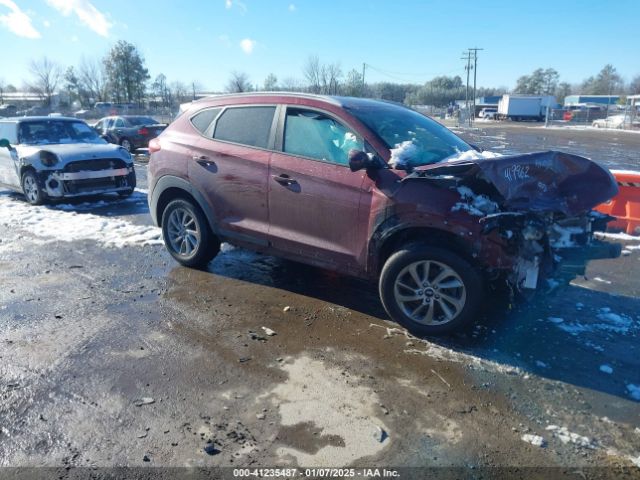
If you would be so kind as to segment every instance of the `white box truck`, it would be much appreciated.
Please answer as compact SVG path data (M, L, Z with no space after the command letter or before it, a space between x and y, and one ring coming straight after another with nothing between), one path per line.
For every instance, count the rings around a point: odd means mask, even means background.
M542 121L545 118L547 106L551 108L555 107L555 97L551 96L512 95L505 94L499 101L497 117L502 120L510 119L515 121L530 120Z

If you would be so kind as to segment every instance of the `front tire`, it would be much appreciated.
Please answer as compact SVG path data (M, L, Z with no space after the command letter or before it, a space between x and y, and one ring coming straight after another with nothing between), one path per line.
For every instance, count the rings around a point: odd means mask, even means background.
M390 317L411 332L418 335L436 335L449 333L461 329L475 317L479 310L483 289L482 279L477 270L459 256L447 250L422 244L410 244L391 255L383 267L379 282L379 293L384 307Z
M45 196L39 184L38 180L34 171L32 170L27 170L22 176L21 183L23 192L28 203L32 205L39 205L43 204L45 200Z
M163 213L161 223L164 242L167 249L174 259L183 265L190 267L203 267L216 256L220 249L220 243L216 236L212 233L205 217L200 208L187 199L176 199L169 203Z
M133 146L129 139L125 138L124 138L120 140L120 145L124 148L130 153L132 153L133 149Z

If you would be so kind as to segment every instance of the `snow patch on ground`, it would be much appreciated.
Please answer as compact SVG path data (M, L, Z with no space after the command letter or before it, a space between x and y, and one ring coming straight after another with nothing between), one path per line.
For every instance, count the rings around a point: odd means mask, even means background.
M371 322L370 327L380 328L386 331L386 336L399 335L404 336L413 347L404 350L404 354L418 355L422 355L440 360L453 362L466 365L471 368L478 368L484 370L511 375L516 375L523 376L524 372L519 368L514 366L502 364L495 361L484 359L470 353L445 347L414 336L404 329L379 325ZM424 349L418 348L419 347L424 347Z
M561 427L554 425L548 425L545 430L552 432L553 436L561 440L564 444L571 443L581 447L590 448L595 448L593 441L587 437L568 431L567 427Z
M542 447L546 446L546 442L544 438L540 436L531 434L524 434L521 438L522 440L535 446Z
M604 373L611 374L613 373L613 369L611 366L607 365L601 365L599 368L600 371Z
M640 401L640 386L638 386L634 384L627 384L626 387L627 391L628 391L630 396L635 400L636 400Z
M153 226L137 225L120 218L102 216L89 213L79 213L75 211L70 211L66 205L48 206L33 206L7 195L0 195L0 223L30 234L45 242L58 241L71 242L81 240L87 240L94 241L107 247L120 248L128 246L162 245L161 229Z
M558 323L557 327L570 334L576 336L582 333L601 332L611 332L621 334L627 334L633 329L637 327L634 321L626 315L613 313L608 306L600 309L596 317L598 321L589 323L580 321Z

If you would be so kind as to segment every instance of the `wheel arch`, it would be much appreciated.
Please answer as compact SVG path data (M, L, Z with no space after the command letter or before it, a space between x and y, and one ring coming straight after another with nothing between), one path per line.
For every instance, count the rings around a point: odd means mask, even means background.
M38 173L35 167L29 163L23 163L20 167L19 176L20 174L20 181L22 180L22 176L23 176L25 172L30 170L36 172L34 173Z
M217 226L213 210L207 202L202 194L183 178L168 175L160 178L156 184L149 199L150 212L153 221L156 226L160 226L162 219L162 213L168 204L174 199L181 198L191 201L201 209L205 216L212 232L217 235Z
M413 243L420 243L449 250L458 255L475 267L479 267L478 260L474 257L471 245L450 231L432 227L412 226L406 226L397 228L383 235L378 242L376 247L372 253L372 270L378 274L380 273L387 259L396 251L401 247Z

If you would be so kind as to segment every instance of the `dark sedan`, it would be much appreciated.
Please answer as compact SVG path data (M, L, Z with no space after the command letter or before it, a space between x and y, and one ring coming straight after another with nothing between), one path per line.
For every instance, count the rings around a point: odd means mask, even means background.
M139 148L146 148L150 140L156 137L165 129L167 125L161 123L150 117L142 116L125 115L121 116L115 116L105 117L99 120L94 126L95 130L108 142L118 144L131 152Z

